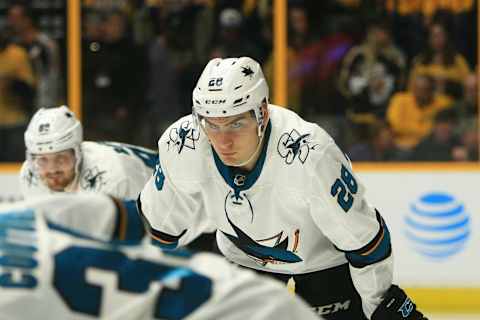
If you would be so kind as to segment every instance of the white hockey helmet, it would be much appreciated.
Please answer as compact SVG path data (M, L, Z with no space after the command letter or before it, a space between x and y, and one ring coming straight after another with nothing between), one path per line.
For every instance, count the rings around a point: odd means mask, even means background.
M248 111L253 110L259 127L259 135L262 135L263 125L263 116L261 112L261 107L263 102L268 103L269 89L259 63L249 57L239 57L241 58L212 59L207 65L201 75L193 91L193 113L197 121L201 120L201 117L225 117L234 116Z
M80 145L83 140L83 131L81 123L69 109L65 106L50 108L41 108L35 113L30 122L24 135L27 155L53 153L70 149L74 149L78 160L80 155L79 153Z

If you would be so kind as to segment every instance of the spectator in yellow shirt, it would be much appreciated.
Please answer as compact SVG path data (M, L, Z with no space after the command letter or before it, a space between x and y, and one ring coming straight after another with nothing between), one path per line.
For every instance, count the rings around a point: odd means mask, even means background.
M434 80L429 76L421 74L414 79L413 91L401 92L394 95L391 100L387 110L387 119L394 133L394 140L397 147L405 152L405 156L408 157L411 150L426 136L431 132L434 118L438 111L442 110L450 106L451 100L445 96L434 94Z
M408 15L421 14L428 20L432 18L434 14L440 10L445 10L450 11L455 14L458 14L466 11L471 10L474 5L474 0L457 0L453 1L423 0L404 0L400 1L396 0L386 0L384 3L387 12L391 13L395 12L401 15Z
M33 72L29 61L27 52L20 46L10 43L7 32L0 30L0 161L19 161L24 159L23 134L26 128L29 115L27 111L33 107L33 102L35 83Z
M429 40L428 45L423 52L414 58L413 65L411 72L409 86L411 91L416 75L420 73L430 75L435 81L435 88L437 92L451 96L453 98L459 98L461 95L463 80L470 74L470 69L466 60L460 53L455 50L453 42L445 25L440 22L432 23L429 29Z

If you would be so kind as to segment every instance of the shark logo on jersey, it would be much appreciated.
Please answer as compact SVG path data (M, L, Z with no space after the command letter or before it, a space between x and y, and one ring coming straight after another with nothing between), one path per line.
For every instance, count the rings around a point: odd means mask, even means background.
M104 175L107 171L100 171L97 166L92 168L90 168L86 169L82 179L80 183L82 189L87 190L95 191L99 191L106 183L104 180Z
M29 187L34 186L36 186L38 183L38 179L37 175L32 171L34 170L29 169L25 174L23 177L26 181Z
M283 133L278 141L277 150L281 157L285 159L286 164L291 164L298 156L298 158L302 164L306 161L310 150L314 150L317 145L312 143L308 140L309 134L300 134L297 130L293 129L290 133Z
M167 143L169 151L171 146L173 148L180 154L184 148L188 148L194 150L195 148L195 142L199 140L200 134L199 130L197 130L193 127L193 123L190 121L185 121L181 123L179 128L172 128L169 133L169 139L170 139Z
M255 240L243 231L231 220L237 220L243 224L252 224L254 221L254 214L252 205L245 193L241 195L237 192L230 191L225 198L225 203L224 207L227 220L236 235L232 235L225 232L221 231L231 242L256 262L264 267L268 263L276 264L289 263L294 263L303 261L295 252L298 246L299 230L295 230L295 238L292 251L288 250L289 240L288 236L281 240L286 232L281 231L270 237Z

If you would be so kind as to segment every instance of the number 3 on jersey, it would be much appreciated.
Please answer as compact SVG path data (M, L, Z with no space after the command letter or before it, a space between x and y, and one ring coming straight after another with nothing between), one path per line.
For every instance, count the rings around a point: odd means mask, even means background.
M345 212L348 212L353 205L354 199L353 195L357 193L358 189L358 185L355 179L348 169L342 164L340 178L337 178L331 187L330 195L337 198L337 202Z
M76 312L96 317L100 317L102 313L102 301L108 298L113 299L122 292L133 294L147 294L152 283L157 282L164 286L158 294L154 303L152 319L182 319L195 310L211 297L213 284L210 279L187 268L176 267L141 259L131 259L119 251L72 246L67 248L55 255L55 264L53 285L70 309ZM117 275L117 282L116 291L103 293L104 289L101 285L93 284L87 281L88 270L92 268L107 271ZM175 289L170 289L165 284L169 281L178 281ZM114 310L103 310L104 313L116 311Z

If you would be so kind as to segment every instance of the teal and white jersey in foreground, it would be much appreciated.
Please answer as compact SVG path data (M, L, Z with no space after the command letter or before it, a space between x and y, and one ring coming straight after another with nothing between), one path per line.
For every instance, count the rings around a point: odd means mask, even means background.
M0 261L0 319L79 319L189 319L218 320L273 319L318 319L304 303L291 294L280 283L259 276L250 271L240 270L220 257L209 254L192 255L186 252L162 253L160 249L143 240L144 228L133 201L115 201L106 195L85 193L74 195L64 193L39 197L34 199L0 207L0 247L2 251Z
M152 176L157 158L157 153L151 150L137 146L114 142L94 142L86 141L81 143L81 150L82 158L77 176L73 186L69 186L69 191L89 191L105 193L121 198L136 199L139 193L148 179ZM41 180L35 171L31 162L27 160L23 164L20 174L20 182L21 192L24 198L53 193Z
M381 216L364 198L365 189L353 173L350 162L327 133L317 125L303 120L292 111L269 104L270 118L265 135L266 142L255 168L247 173L223 164L210 145L204 134L195 128L191 115L180 119L165 132L158 142L160 162L155 174L145 186L139 198L139 205L143 214L150 225L153 238L162 246L171 248L184 245L196 238L202 232L217 228L217 242L222 253L230 260L244 266L270 272L289 274L300 274L319 271L349 263L353 282L362 299L365 315L370 316L380 302L382 294L390 287L392 280L392 259L389 233Z

